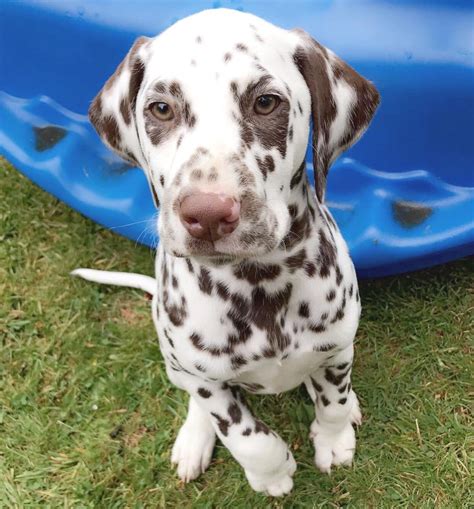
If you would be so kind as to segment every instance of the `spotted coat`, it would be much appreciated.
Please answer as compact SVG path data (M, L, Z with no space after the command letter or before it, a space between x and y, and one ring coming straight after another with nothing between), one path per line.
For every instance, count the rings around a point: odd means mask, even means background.
M325 47L300 30L286 31L249 14L218 8L183 19L155 38L140 38L91 104L90 117L102 139L125 159L143 167L157 204L161 204L158 226L161 240L156 257L156 290L153 302L153 316L170 381L190 394L189 414L174 445L172 457L181 478L191 480L209 465L216 433L243 468L253 489L277 496L290 491L296 463L284 441L251 413L241 392L280 393L305 384L315 404L316 418L311 427L316 466L327 473L333 465L350 463L356 446L352 423L360 423L359 403L350 383L354 339L361 309L355 272L345 243L324 201L327 172L334 159L362 135L374 114L379 98L375 87ZM239 227L229 235L211 242L191 237L179 220L181 198L191 189L232 195L241 205ZM312 142L316 192L308 184L305 158L311 118L314 126ZM277 106L269 114L258 115L255 108L256 100L266 93L276 97ZM165 121L154 114L156 104L166 104L173 116Z

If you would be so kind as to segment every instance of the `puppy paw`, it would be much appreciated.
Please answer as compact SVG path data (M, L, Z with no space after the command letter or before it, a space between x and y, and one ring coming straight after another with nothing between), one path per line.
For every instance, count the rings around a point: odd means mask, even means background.
M296 469L296 463L290 452L288 452L288 456L284 463L274 470L270 472L262 473L257 474L248 470L245 472L250 485L255 491L264 493L271 496L278 497L282 496L290 492L293 487L293 482L292 477Z
M348 422L342 429L338 428L333 428L327 423L323 425L316 420L312 423L310 437L312 438L315 450L315 463L317 468L322 472L330 474L331 466L339 466L337 465L351 466L356 448L356 438L353 424L359 426L362 421L362 417L356 395L352 393L353 404L349 416Z
M195 479L209 467L215 442L215 434L212 428L195 428L188 424L184 424L180 429L172 450L171 462L177 466L177 472L180 479L185 482L188 482Z
M315 450L315 464L320 471L329 474L331 470L331 466L344 465L349 467L352 463L356 445L355 431L349 422L340 432L332 433L322 429L315 421L311 427L311 435Z

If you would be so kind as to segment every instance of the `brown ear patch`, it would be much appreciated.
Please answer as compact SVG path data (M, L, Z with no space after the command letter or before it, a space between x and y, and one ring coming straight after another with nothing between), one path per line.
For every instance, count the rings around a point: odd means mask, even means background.
M138 51L143 45L148 43L149 39L141 36L134 44L130 51L107 81L102 89L94 99L89 109L89 118L101 138L124 159L137 165L140 158L140 148L134 123L136 99L143 80L144 72L144 63L138 55ZM116 87L121 93L116 104L112 93L112 89L117 93ZM130 78L123 75L129 72Z
M135 108L137 96L143 80L144 74L145 69L144 64L141 59L138 58L133 61L130 78L129 87L129 97L130 107L134 113Z
M324 201L327 174L330 166L339 154L356 142L368 126L379 103L379 95L374 85L360 75L351 67L304 32L300 30L296 30L301 39L303 44L296 48L292 59L305 80L311 96L311 106L313 122L313 163L315 172L316 192L319 202ZM331 132L331 128L339 114L346 114L345 126L337 132ZM344 101L340 95L339 84L349 88L353 94L353 101ZM341 108L351 108L348 112L340 111ZM301 103L297 105L302 114Z
M121 138L118 125L112 113L104 114L102 104L101 94L98 94L92 103L89 109L89 118L99 134L111 147L119 151L120 149Z
M131 121L130 110L130 105L128 100L129 99L124 97L121 101L120 106L120 111L123 119L126 125L130 125Z

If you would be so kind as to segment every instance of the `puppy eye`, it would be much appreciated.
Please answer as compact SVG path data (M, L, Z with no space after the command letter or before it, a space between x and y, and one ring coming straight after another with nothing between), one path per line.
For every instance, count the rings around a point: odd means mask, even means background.
M257 114L263 115L267 115L271 113L278 106L280 102L280 98L278 96L270 94L266 94L258 97L255 102L254 109Z
M159 120L164 121L168 121L174 118L174 113L170 105L164 102L153 102L149 107L152 114Z

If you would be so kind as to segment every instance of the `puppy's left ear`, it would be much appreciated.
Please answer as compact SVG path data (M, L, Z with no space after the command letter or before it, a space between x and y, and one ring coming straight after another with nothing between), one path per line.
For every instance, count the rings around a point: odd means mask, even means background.
M303 76L310 91L313 126L313 161L317 198L322 203L324 198L327 176L330 166L341 153L355 143L366 130L380 101L380 96L374 85L360 75L350 66L302 30L297 29L292 31L299 39L294 54L294 62Z
M91 104L89 110L89 118L102 140L113 150L124 159L132 163L138 164L142 163L142 156L136 128L135 109L137 96L144 76L144 47L149 40L147 37L139 37L112 75L108 79Z

